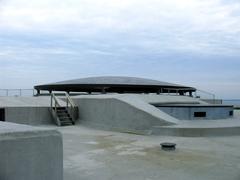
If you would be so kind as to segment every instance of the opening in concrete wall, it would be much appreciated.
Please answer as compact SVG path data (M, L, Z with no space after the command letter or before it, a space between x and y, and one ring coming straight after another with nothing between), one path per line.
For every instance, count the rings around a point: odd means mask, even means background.
M206 112L194 112L194 117L206 117Z
M5 109L4 108L0 108L0 121L5 121Z

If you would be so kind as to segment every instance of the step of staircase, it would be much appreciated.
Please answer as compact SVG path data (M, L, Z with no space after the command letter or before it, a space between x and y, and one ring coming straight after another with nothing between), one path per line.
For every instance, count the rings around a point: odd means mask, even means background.
M60 125L63 126L69 125L73 125L74 123L71 117L66 108L67 107L57 107L56 110L56 114L58 118L59 122L60 120Z

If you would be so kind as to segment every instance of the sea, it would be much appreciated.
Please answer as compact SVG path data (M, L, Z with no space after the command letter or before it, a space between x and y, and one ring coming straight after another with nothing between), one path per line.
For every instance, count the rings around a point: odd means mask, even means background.
M222 104L227 105L236 105L240 106L240 99L223 99Z

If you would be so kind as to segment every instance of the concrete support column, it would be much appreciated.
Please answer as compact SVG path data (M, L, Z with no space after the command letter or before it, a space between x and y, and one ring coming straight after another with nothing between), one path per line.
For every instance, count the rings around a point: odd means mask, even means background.
M190 91L189 94L190 97L194 96L192 95L192 91Z
M102 94L106 94L106 92L105 88L102 88Z
M41 90L37 89L37 96L40 95L40 91Z

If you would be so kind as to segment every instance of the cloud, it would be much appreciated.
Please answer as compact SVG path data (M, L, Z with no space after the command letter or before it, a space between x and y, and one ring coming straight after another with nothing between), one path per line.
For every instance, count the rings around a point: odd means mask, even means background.
M239 67L240 31L240 3L236 0L229 1L223 0L147 0L67 0L3 0L0 4L0 85L15 87L22 85L15 78L24 77L25 86L33 86L36 81L43 82L51 82L94 75L124 75L146 77L162 80L209 88L219 87L216 83L226 84L230 80L232 88L240 86L237 79L240 75L236 67ZM56 75L61 71L61 77Z
M207 1L205 0L184 0L180 1L176 0L164 0L160 1L152 0L146 1L140 0L122 0L121 2L117 0L112 1L110 0L99 1L95 0L71 0L67 1L59 0L60 1L52 0L49 1L45 0L39 1L35 0L31 1L23 0L10 0L5 6L1 13L1 26L6 26L14 28L36 30L50 30L54 31L56 27L63 29L73 29L70 27L85 28L93 28L98 30L105 29L110 29L116 31L132 30L135 31L140 27L140 30L149 29L161 29L165 30L168 28L174 27L173 31L184 30L190 31L194 30L197 31L208 30L235 31L231 27L236 24L239 28L239 19L231 14L240 10L239 3L225 5L218 0ZM177 30L176 25L177 25L181 28Z
M161 0L163 1L151 0L147 1L141 0L114 0L105 0L101 1L93 0L71 0L67 1L61 0L44 0L40 1L34 0L30 1L24 0L8 0L0 14L0 28L1 32L9 31L23 33L35 34L41 36L48 35L74 39L84 39L91 41L105 40L106 44L119 47L123 50L125 45L140 52L147 51L155 53L160 53L168 51L191 52L215 54L221 53L227 55L238 54L240 44L239 40L240 30L240 3L236 2L228 3L218 0L206 1L208 0ZM97 51L108 51L99 49Z

